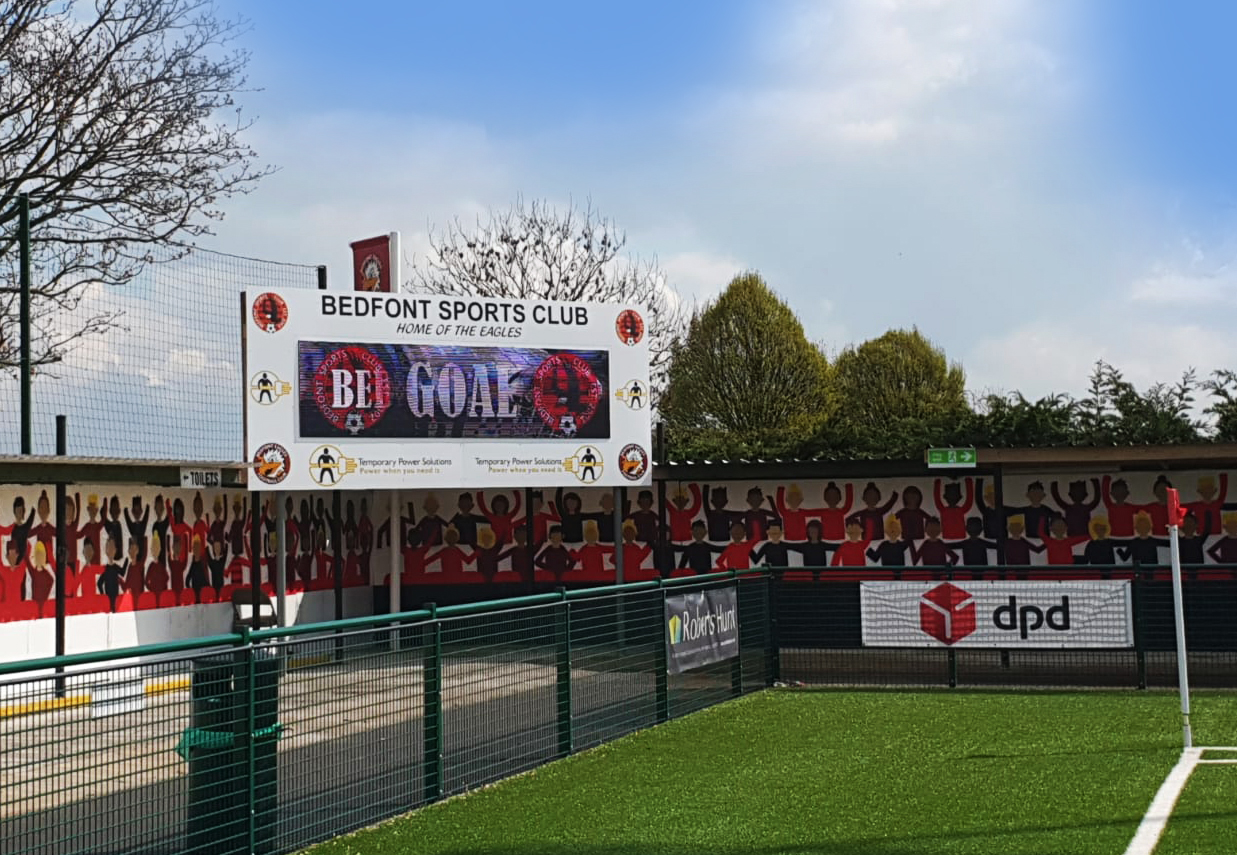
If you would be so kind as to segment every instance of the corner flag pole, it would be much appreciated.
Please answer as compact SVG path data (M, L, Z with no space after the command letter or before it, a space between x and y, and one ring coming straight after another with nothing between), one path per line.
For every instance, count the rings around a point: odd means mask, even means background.
M1174 609L1180 698L1183 721L1184 747L1188 749L1192 747L1192 734L1190 722L1190 699L1183 603L1182 576L1179 549L1179 526L1185 515L1185 509L1180 507L1178 490L1169 488L1167 492Z

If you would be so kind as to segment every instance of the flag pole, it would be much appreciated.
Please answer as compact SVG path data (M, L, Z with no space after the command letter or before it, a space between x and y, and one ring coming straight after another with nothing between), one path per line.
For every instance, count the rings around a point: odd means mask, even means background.
M1184 746L1188 749L1192 747L1192 733L1190 721L1190 698L1183 600L1182 575L1179 548L1179 526L1185 514L1179 503L1178 490L1169 488L1168 492L1169 528L1174 610L1178 668L1180 702L1183 724Z

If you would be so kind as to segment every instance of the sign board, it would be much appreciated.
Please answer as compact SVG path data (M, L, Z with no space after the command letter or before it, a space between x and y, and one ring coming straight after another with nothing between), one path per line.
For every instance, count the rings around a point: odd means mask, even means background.
M180 472L181 487L189 489L197 489L218 488L222 486L222 474L220 469L209 469L187 468L181 467Z
M957 647L1069 649L1082 648L1128 648L1133 646L1132 598L1129 581L1072 581L861 582L860 587L862 642L867 647Z
M596 486L637 486L651 484L648 331L641 306L483 299L444 296L297 290L252 292L245 295L246 435L253 472L247 483L254 490L425 488Z
M927 462L928 468L975 468L977 461L977 454L975 448L941 448L939 449L929 449L927 453Z
M398 251L398 235L394 233L350 243L353 256L353 290L363 292L396 292L400 291L398 277L399 264Z
M666 597L665 604L667 659L668 673L675 674L737 657L739 650L737 588L731 587L713 589Z

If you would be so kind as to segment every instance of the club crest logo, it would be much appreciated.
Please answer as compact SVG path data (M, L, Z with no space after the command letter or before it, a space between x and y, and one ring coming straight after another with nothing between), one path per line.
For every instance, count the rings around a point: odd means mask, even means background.
M578 449L575 455L567 458L564 462L565 470L572 473L583 483L592 483L598 480L604 470L604 461L599 451L594 446L585 446Z
M645 384L638 380L632 380L615 392L615 397L632 409L643 409L647 403L648 390Z
M252 312L253 319L258 328L268 333L275 333L281 330L287 322L289 313L285 300L276 293L266 292L257 297L253 303Z
M641 479L648 470L649 464L648 454L641 446L634 444L628 444L621 450L619 460L619 469L621 474L629 480L636 481Z
M562 437L571 438L595 416L603 394L602 383L587 361L573 354L556 354L545 359L535 370L533 384L533 409L546 425Z
M271 371L260 371L252 377L249 388L252 399L260 405L271 405L284 396L291 393L291 384L282 381Z
M333 487L339 484L345 476L356 471L358 463L355 458L348 458L338 447L331 445L323 445L315 449L310 456L308 465L311 476L315 484L321 487Z
M277 443L267 443L259 447L254 456L253 462L255 475L262 482L268 484L278 484L285 480L290 471L291 463L290 456L286 448Z
M355 436L370 428L380 420L390 406L391 396L389 373L381 360L367 348L353 345L333 350L324 358L313 375L313 397L321 414L334 427Z
M621 342L629 346L637 345L643 338L645 333L645 324L643 319L637 311L630 309L625 309L618 316L616 320L616 332Z
M369 254L362 261L358 269L361 280L361 291L377 291L380 285L383 267L382 262L376 254Z

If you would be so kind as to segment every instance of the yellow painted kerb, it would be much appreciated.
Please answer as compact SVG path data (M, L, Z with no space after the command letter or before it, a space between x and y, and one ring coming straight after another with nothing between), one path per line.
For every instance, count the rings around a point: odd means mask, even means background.
M90 694L78 694L59 698L54 698L0 706L0 718L12 717L51 711L90 704L91 698Z
M92 697L90 693L79 693L60 698L52 698L0 706L0 718L7 718L53 711L87 705L91 703ZM186 676L148 681L144 688L146 694L150 695L188 690L191 686L191 679Z

